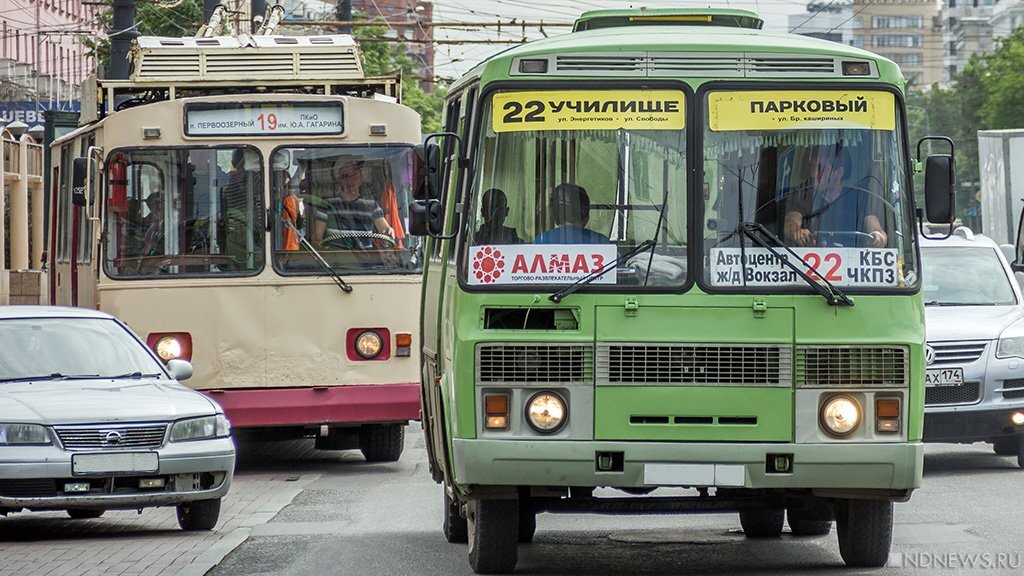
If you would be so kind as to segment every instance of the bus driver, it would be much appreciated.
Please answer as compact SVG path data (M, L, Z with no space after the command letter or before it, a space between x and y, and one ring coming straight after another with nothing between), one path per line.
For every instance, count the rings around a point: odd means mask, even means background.
M347 160L337 159L334 164L332 174L339 187L338 197L327 198L328 209L319 211L313 230L314 243L331 247L346 248L373 248L372 239L368 236L364 238L357 235L346 236L343 231L366 232L374 232L394 238L396 233L385 217L380 205L374 200L361 197L360 191L364 181L363 174L363 162L359 160Z

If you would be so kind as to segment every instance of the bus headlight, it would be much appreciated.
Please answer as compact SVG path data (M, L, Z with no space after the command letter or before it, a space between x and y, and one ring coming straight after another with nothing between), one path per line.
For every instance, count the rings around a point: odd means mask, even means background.
M182 357L182 346L178 339L172 336L164 336L158 340L155 346L155 350L159 357L166 362L170 360Z
M381 336L375 332L368 330L359 335L356 340L355 345L356 352L362 357L366 359L371 359L379 355L383 347L383 342Z
M567 407L563 397L553 392L541 392L531 397L527 404L526 410L527 420L531 427L538 432L547 434L556 432L565 424L567 413Z
M824 430L832 436L841 437L847 436L855 431L861 423L862 413L860 406L852 397L839 395L831 397L823 403L820 413L820 423Z

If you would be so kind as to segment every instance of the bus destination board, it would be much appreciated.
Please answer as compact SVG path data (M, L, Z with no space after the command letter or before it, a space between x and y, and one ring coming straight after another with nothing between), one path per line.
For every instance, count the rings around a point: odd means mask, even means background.
M344 129L342 103L331 103L198 103L185 106L185 135L190 136L270 136L293 135L341 135Z

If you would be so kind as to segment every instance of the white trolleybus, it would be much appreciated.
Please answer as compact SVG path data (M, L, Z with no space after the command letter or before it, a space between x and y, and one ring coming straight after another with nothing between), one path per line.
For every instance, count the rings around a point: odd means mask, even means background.
M184 358L195 365L190 385L220 402L235 427L316 434L319 449L360 449L370 461L393 461L401 455L405 424L419 418L418 345L413 335L418 323L421 263L420 243L408 230L408 208L420 137L420 117L398 102L398 77L364 78L357 45L348 35L306 37L255 36L178 38L139 37L133 47L131 78L96 83L96 102L84 103L81 127L53 143L53 180L48 257L51 303L103 309L126 321L163 359Z

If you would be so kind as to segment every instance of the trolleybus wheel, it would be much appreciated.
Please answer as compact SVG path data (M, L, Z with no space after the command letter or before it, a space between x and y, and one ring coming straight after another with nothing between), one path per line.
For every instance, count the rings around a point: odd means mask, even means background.
M476 574L501 574L513 572L517 562L518 548L518 526L519 504L514 498L507 500L479 500L471 501L467 508L469 563Z
M105 510L87 509L68 509L66 512L71 519L95 519L100 517L104 514Z
M373 425L363 426L359 432L359 447L367 462L393 462L398 460L402 454L404 441L404 426L400 424L390 424L386 425Z
M532 543L536 530L536 512L529 499L521 497L519 501L518 538L518 543Z
M820 536L829 534L832 528L831 511L826 503L810 506L787 509L787 521L793 536Z
M1001 437L993 439L993 449L996 454L1002 456L1013 456L1018 454L1019 436L1014 435Z
M765 538L778 537L782 531L784 519L784 509L750 509L748 510L741 510L739 514L741 526L746 537L751 538Z
M868 500L847 500L836 503L837 531L840 553L846 565L853 567L880 567L886 564L890 552L893 523L893 505L890 501Z
M215 526L218 520L221 506L221 499L217 499L196 501L184 503L177 506L177 515L179 526L186 531L205 531L212 530Z
M447 487L444 487L443 491L445 515L443 525L443 531L447 541L450 543L466 543L468 540L467 520L460 515L460 504L458 500L449 497Z

